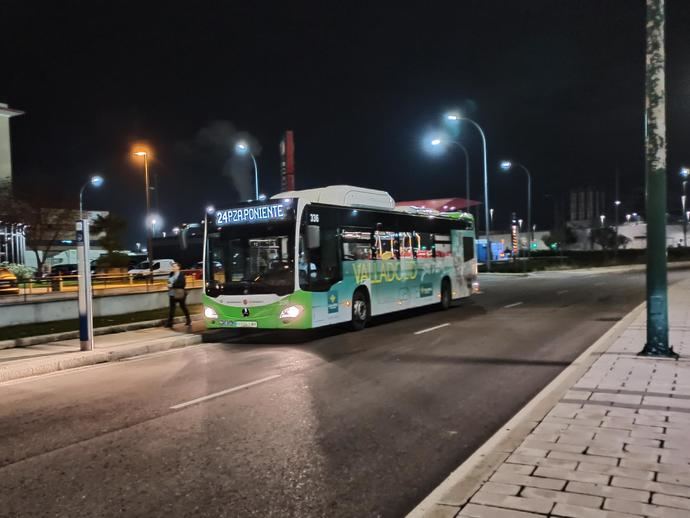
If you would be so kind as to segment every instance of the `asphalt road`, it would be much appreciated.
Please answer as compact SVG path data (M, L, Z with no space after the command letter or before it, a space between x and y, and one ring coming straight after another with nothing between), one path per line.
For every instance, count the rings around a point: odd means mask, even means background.
M531 277L482 277L482 294L446 312L425 310L377 319L370 328L356 334L335 329L296 335L262 332L252 336L224 336L222 342L3 384L0 389L0 516L119 516L336 517L403 516L588 346L644 298L644 273L546 273ZM670 272L671 283L689 272Z

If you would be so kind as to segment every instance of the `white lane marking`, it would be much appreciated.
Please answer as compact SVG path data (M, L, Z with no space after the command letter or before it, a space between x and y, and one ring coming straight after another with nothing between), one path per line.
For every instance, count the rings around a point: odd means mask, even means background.
M211 394L189 401L178 404L170 407L170 409L175 410L183 408L202 402L229 394L258 384L272 380L281 376L280 374L277 374L260 379L238 386Z
M521 302L518 302L504 306L504 308L510 308L518 306L522 304L523 304L522 300Z
M560 295L568 292L570 290L560 290L556 292L558 294L556 295Z
M417 335L425 333L439 329L450 325L450 323L445 323L443 324L442 324L425 329L418 331L417 331L412 334Z

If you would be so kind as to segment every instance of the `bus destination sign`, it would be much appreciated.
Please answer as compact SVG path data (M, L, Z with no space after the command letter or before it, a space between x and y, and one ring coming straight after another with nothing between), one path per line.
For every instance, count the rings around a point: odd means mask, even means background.
M215 221L217 226L225 226L239 224L267 222L285 220L287 215L285 208L283 204L278 204L244 207L232 209L218 210L215 214Z

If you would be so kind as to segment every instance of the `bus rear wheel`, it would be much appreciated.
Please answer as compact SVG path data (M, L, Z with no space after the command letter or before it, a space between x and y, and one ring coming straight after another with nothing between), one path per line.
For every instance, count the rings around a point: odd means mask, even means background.
M450 308L451 304L452 295L451 290L451 286L450 282L448 278L444 278L441 284L440 305L441 309L445 310Z
M353 330L358 331L364 329L369 319L370 315L369 301L365 293L361 290L357 290L353 295L352 304L352 313L351 326Z

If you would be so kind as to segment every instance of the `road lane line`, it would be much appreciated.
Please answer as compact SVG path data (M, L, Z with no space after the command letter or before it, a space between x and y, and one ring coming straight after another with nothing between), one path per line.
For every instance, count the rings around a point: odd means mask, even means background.
M183 408L202 402L229 394L255 385L275 379L282 375L278 374L260 379L238 386L218 392L214 393L189 401L178 404L170 407L170 409L175 410Z
M450 325L450 323L445 323L443 324L442 324L425 329L418 331L417 331L412 334L417 335L425 333L439 329Z
M557 295L560 295L568 292L570 290L559 290L561 291L557 291Z
M504 308L510 308L518 306L522 304L523 304L522 300L521 302L518 302L504 306Z

